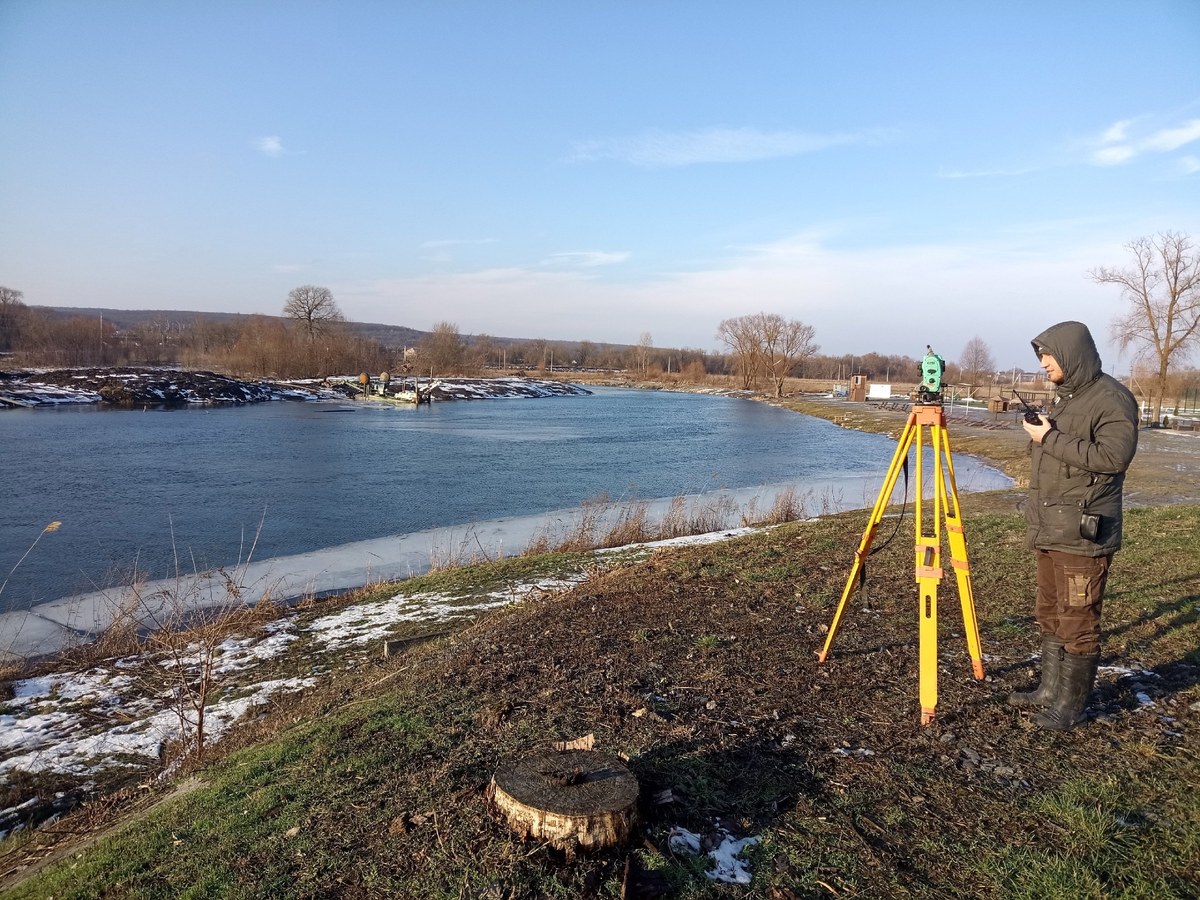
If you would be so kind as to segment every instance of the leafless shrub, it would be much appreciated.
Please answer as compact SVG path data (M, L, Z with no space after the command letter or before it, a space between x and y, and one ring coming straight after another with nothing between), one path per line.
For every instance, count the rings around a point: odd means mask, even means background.
M819 499L820 505L820 516L826 516L835 514L843 508L844 494L843 489L826 486L822 491Z
M148 686L169 697L169 705L177 719L182 742L181 755L203 759L206 743L206 713L218 684L217 666L225 643L231 635L249 633L281 615L280 607L266 596L253 606L236 605L236 599L229 604L197 611L188 603L191 598L172 589L167 589L151 601L151 605L165 609L167 615L152 617L152 626L144 639L138 675Z
M217 662L225 642L231 635L252 630L280 617L281 611L266 589L254 605L247 604L245 579L263 526L261 521L245 559L232 569L219 569L214 573L182 572L176 552L174 580L156 591L147 591L144 577L134 576L126 593L113 599L109 624L90 644L76 650L74 656L95 659L137 655L131 672L148 696L165 696L177 719L181 744L180 757L202 758L205 751L207 710L217 684Z

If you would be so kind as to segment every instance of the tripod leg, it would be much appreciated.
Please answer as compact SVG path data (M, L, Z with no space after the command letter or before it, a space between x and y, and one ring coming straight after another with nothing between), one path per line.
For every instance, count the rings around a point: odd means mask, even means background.
M823 648L818 654L818 662L825 662L834 639L840 627L847 603L854 590L855 585L869 552L876 528L880 522L901 471L914 435L920 430L915 426L915 414L911 413L902 434L858 548L855 554L855 559L830 626Z
M925 725L932 722L937 704L937 657L938 645L937 622L937 592L943 574L940 564L940 493L934 485L933 535L925 535L923 521L918 518L916 532L916 578L919 589L919 654L921 721ZM931 421L931 444L934 451L934 466L935 482L940 479L941 471L938 449L939 425ZM917 485L921 486L923 444L918 433Z
M961 519L961 514L952 461L948 432L943 428L940 452L944 451L949 494L946 498L946 483L938 482L944 497L945 518L953 566L956 577L968 648L972 661L973 675L978 679L984 678L981 644L972 589L965 534Z

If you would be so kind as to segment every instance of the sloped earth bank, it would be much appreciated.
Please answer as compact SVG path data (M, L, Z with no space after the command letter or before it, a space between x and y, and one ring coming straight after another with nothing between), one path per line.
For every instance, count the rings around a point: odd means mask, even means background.
M666 550L485 617L463 630L388 659L375 659L283 702L242 731L246 746L198 772L207 785L162 806L88 849L11 888L11 897L617 897L894 897L1195 897L1200 890L1200 763L1200 507L1134 509L1110 582L1102 676L1089 726L1064 735L1034 731L1004 697L1032 676L1031 569L1017 516L969 516L966 522L989 681L972 680L952 586L942 596L939 716L930 728L919 725L911 530L871 560L867 600L855 599L827 664L815 662L866 513L783 526L725 543ZM495 767L511 754L594 733L597 749L626 755L642 786L643 832L630 848L576 858L514 837L489 814L484 791ZM0 866L7 874L69 844L72 833L119 818L122 802L109 799L8 844ZM711 880L705 849L748 836L749 888ZM701 855L687 854L681 830L700 836Z

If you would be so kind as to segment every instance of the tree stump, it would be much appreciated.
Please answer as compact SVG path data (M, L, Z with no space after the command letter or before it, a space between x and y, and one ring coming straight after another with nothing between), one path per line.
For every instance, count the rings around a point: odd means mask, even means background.
M574 750L562 752L536 752L497 769L488 790L489 800L516 833L547 842L568 852L577 847L586 850L614 846L623 842L632 834L637 818L638 783L626 766L617 758L593 751Z

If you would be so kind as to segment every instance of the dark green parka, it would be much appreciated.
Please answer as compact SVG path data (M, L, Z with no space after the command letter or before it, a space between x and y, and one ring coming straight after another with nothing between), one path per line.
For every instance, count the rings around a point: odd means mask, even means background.
M1077 322L1063 322L1048 329L1032 341L1036 353L1053 355L1065 375L1047 415L1055 425L1040 444L1031 440L1031 464L1026 541L1027 549L1057 550L1088 557L1104 556L1120 548L1122 535L1122 490L1126 471L1137 449L1139 415L1136 400L1126 387L1101 371L1101 361L1087 326ZM1099 532L1095 541L1086 540L1079 531L1083 514L1100 515Z

